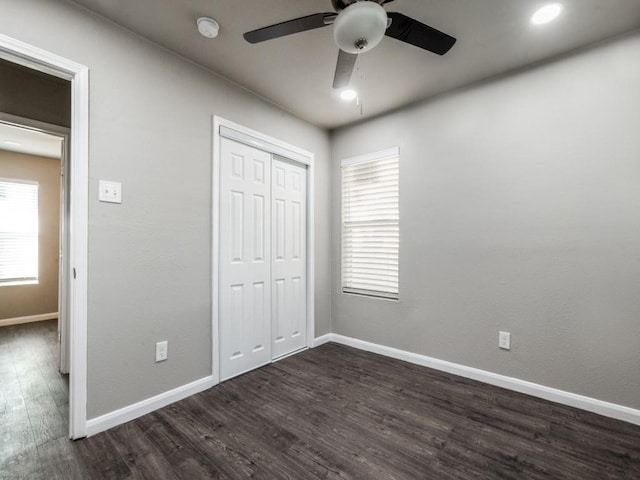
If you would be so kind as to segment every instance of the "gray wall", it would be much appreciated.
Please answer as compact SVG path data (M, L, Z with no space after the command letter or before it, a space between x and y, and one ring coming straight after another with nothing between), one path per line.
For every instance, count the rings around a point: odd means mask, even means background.
M60 160L0 150L0 177L7 179L18 179L38 182L39 249L38 283L33 285L0 286L0 320L34 315L54 313L58 312L58 274L60 195Z
M0 59L0 112L37 120L70 128L71 116L71 89L70 82Z
M211 201L212 115L218 115L316 153L316 336L330 330L330 171L328 133L265 102L213 74L71 4L52 0L0 0L0 32L88 66L90 70L90 158L88 364L88 417L93 418L211 374ZM97 179L122 181L124 202L120 205L98 203ZM154 364L154 344L160 340L169 340L169 361Z
M640 35L636 34L574 56L467 89L337 132L333 136L333 216L334 278L332 318L334 332L640 409L640 66ZM400 302L360 298L340 294L340 159L398 145L401 150L401 199ZM512 332L512 351L500 351L496 343L499 329Z

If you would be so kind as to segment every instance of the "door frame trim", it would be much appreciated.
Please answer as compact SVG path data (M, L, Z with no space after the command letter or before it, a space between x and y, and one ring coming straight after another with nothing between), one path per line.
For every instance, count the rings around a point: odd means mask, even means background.
M211 280L212 304L212 376L216 385L220 382L220 366L219 355L220 349L219 326L219 259L220 247L219 240L220 184L221 138L229 138L276 155L290 159L303 164L307 166L307 266L307 313L307 334L306 345L308 349L313 347L315 331L315 306L314 297L315 293L314 248L314 182L314 154L305 150L270 136L233 122L214 114L213 118L212 201L212 236L211 240L212 260L212 275ZM224 135L221 134L221 128L224 129Z
M0 34L0 58L71 82L71 132L69 148L70 177L69 192L70 205L69 246L69 264L76 274L69 285L70 359L69 437L75 439L86 436L87 410L87 324L88 224L88 182L89 160L89 71L88 67L39 48L4 35Z

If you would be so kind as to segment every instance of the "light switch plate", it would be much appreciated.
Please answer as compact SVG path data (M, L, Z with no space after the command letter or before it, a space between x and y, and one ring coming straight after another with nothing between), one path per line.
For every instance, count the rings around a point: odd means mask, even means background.
M168 359L168 341L161 341L156 343L156 362L160 362Z
M103 202L116 203L122 203L122 187L120 182L109 181L103 180L99 180L99 201Z

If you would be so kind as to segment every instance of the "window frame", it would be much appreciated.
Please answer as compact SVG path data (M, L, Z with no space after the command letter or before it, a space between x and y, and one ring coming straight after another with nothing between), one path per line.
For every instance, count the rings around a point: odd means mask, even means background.
M0 287L31 285L35 285L39 284L40 270L40 237L39 226L40 220L39 213L40 191L40 185L38 181L16 178L0 177L0 182L35 186L35 201L37 229L35 233L36 247L36 266L35 277L31 276L27 277L5 278L7 279L0 278ZM3 230L0 226L0 232Z
M341 289L341 294L351 295L395 301L399 301L400 293L400 280L399 276L400 270L400 151L399 146L342 160L340 167L341 203L340 217L341 219L341 243L340 247L341 259L340 269ZM397 281L394 292L390 292L372 289L365 289L346 286L345 281L346 260L345 255L345 232L346 228L345 211L345 167L374 162L395 157L397 162L398 175L397 180L397 204L398 214L394 224L397 225L398 239L397 252L397 262L395 266L397 273Z

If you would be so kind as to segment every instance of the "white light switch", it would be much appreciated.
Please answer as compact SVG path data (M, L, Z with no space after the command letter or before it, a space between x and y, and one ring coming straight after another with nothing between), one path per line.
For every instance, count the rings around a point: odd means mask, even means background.
M156 362L160 362L168 359L168 341L162 341L156 343Z
M122 203L122 188L120 182L107 181L103 180L99 180L99 201L103 202L116 203Z

